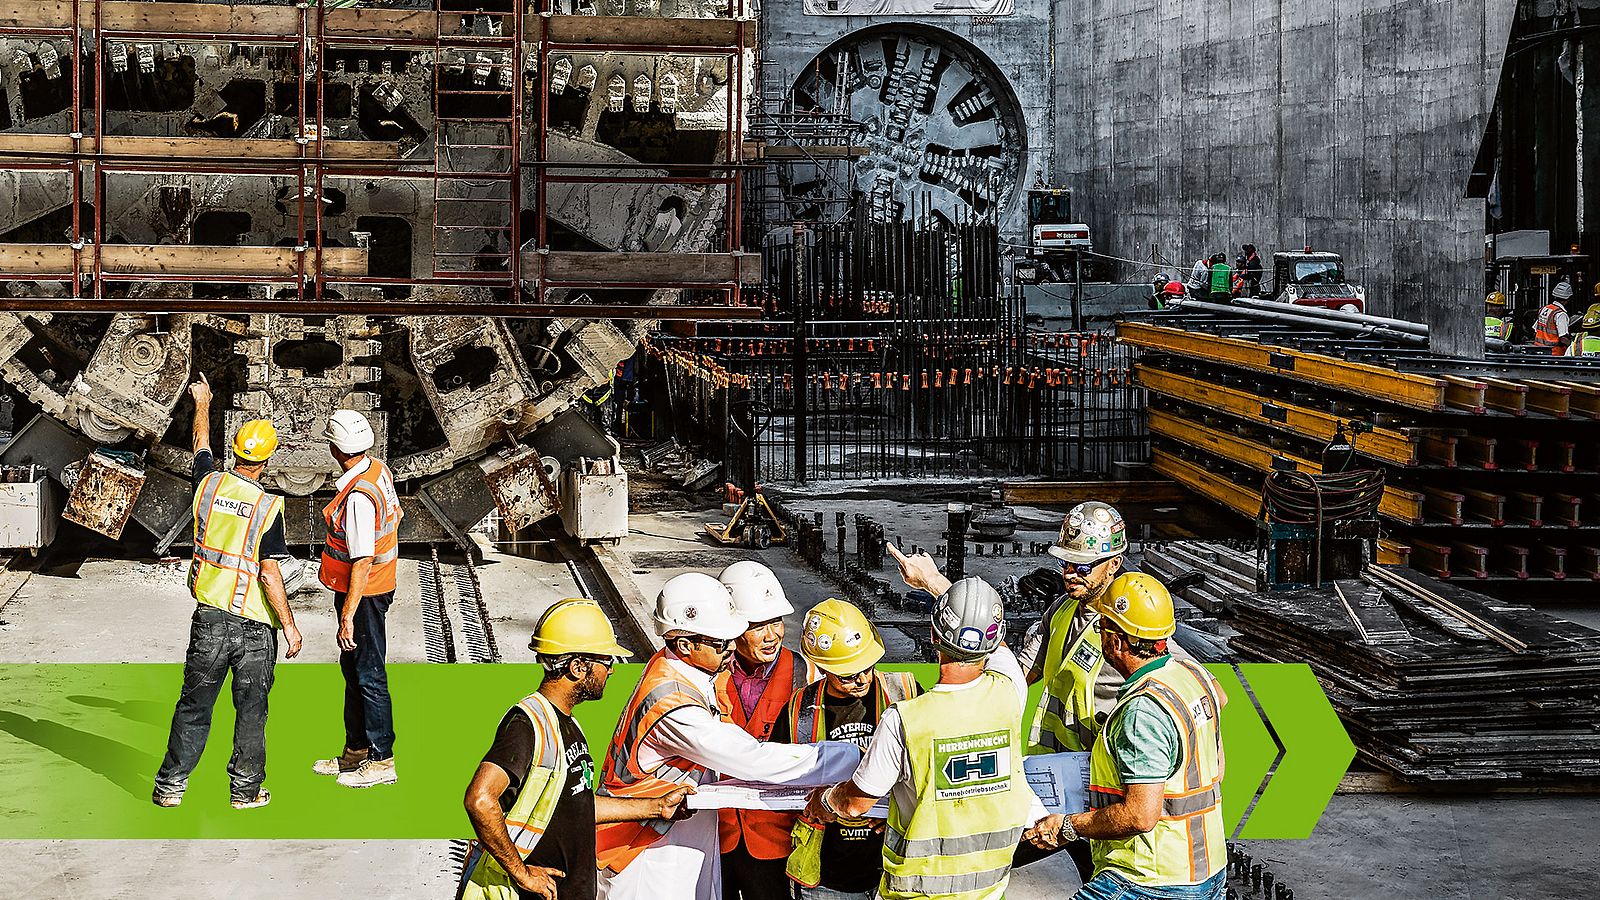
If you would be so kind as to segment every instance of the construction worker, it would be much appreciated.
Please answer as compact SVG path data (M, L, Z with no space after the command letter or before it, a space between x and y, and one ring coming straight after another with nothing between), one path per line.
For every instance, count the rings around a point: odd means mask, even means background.
M1573 336L1573 340L1568 349L1568 355L1581 357L1588 356L1600 356L1600 301L1590 305Z
M1125 678L1112 667L1106 666L1099 649L1097 602L1120 572L1127 547L1126 521L1114 507L1099 501L1086 501L1071 508L1063 520L1058 540L1048 551L1059 560L1062 592L1025 636L1018 655L1028 684L1044 681L1043 691L1033 712L1026 752L1032 754L1090 750L1102 722L1113 708ZM935 591L949 585L927 556L920 554L902 561L902 574L908 585ZM1089 843L1080 840L1055 849L1065 849L1086 881L1092 873ZM1015 864L1021 867L1043 858L1037 847L1027 845L1020 847ZM1173 640L1169 648L1181 659L1193 661Z
M1219 900L1224 896L1226 856L1221 790L1224 763L1219 716L1228 699L1219 684L1200 665L1175 659L1166 653L1166 643L1175 630L1171 597L1157 580L1141 573L1121 575L1100 600L1101 649L1108 663L1127 677L1117 705L1092 747L1088 811L1064 818L1056 843L1089 837L1095 866L1094 876L1074 896L1075 900L1111 900L1115 898L1201 898Z
M1257 297L1260 293L1260 286L1263 276L1263 263L1254 244L1246 243L1241 246L1242 254L1239 270L1244 283L1243 292L1244 296Z
M279 560L289 558L282 514L282 498L266 492L258 483L279 440L271 421L253 420L243 424L233 440L233 471L216 471L210 443L210 386L203 375L189 387L195 406L192 435L194 496L192 503L194 549L188 575L188 588L198 604L193 615L182 688L172 719L167 751L155 779L153 802L161 807L178 807L207 741L214 704L230 671L235 712L234 748L229 763L231 805L236 809L259 808L271 802L265 782L265 727L277 653L277 629L283 629L287 659L297 656L303 644L285 593Z
M1505 316L1506 299L1504 293L1497 290L1488 294L1486 298L1485 337L1490 340L1509 340L1512 322Z
M795 693L818 678L814 667L804 658L782 646L785 630L784 617L795 612L773 570L756 561L739 561L722 570L718 579L733 598L736 614L749 625L735 641L731 665L715 679L718 703L734 722L759 741L769 740L778 717ZM784 871L795 815L782 812L728 809L720 812L720 842L722 857L722 896L728 900L789 900Z
M655 627L666 643L646 664L639 683L623 709L604 762L598 795L611 797L658 798L685 785L702 784L719 776L769 783L823 784L849 773L860 757L853 745L832 742L813 745L764 744L730 721L718 709L714 678L728 666L736 639L747 631L748 621L738 615L730 592L716 579L701 573L685 573L668 580L656 600ZM677 822L603 824L597 827L598 896L617 899L722 900L719 816L702 814Z
M1193 266L1186 284L1186 289L1190 299L1199 300L1208 300L1210 291L1212 258L1200 257Z
M463 900L530 900L535 897L592 900L596 891L595 827L597 823L675 819L686 814L682 799L695 789L687 784L656 798L595 797L594 766L584 734L572 715L577 704L601 699L614 665L633 654L618 644L610 620L592 599L566 599L552 605L539 617L529 645L544 672L538 689L513 706L502 719L492 744L467 788L464 804L477 836L465 859L459 896Z
M1540 310L1534 325L1534 342L1540 346L1550 348L1552 355L1563 355L1572 341L1570 330L1570 318L1565 304L1573 295L1571 283L1564 278L1552 288L1551 301Z
M824 823L865 816L883 795L890 797L878 899L936 897L948 900L998 900L1004 896L1016 846L1026 833L1055 836L1062 816L1048 814L1024 778L1020 726L1027 689L1019 663L1004 643L1003 601L992 587L974 576L957 582L935 600L930 631L940 664L939 682L928 693L893 704L880 720L858 769L850 779L812 793L805 816Z
M1211 257L1211 262L1209 278L1209 302L1225 304L1231 302L1233 294L1233 269L1228 265L1225 253L1217 253Z
M395 737L391 701L386 672L386 615L395 595L398 566L398 529L402 513L392 474L386 465L368 455L376 440L369 421L360 412L339 409L330 416L325 433L331 455L344 471L335 484L335 496L322 510L326 531L319 575L321 583L334 592L334 609L339 621L337 638L345 683L344 712L345 744L337 758L317 760L312 769L319 775L337 775L338 784L359 789L398 781L393 752Z
M865 749L882 717L894 703L922 694L921 688L908 673L886 673L875 668L885 652L881 637L863 613L850 602L829 598L806 612L800 644L803 656L824 672L823 679L796 692L780 717L772 739L800 743L842 739ZM884 819L848 818L828 824L802 819L796 823L786 873L798 886L799 900L868 900L881 878Z

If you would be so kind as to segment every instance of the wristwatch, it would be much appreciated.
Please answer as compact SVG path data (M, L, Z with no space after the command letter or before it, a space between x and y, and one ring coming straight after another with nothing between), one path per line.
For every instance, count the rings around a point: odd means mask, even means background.
M824 811L836 819L841 818L841 813L829 802L829 795L835 786L830 786L823 789L819 796L819 801Z
M1057 842L1063 844L1070 843L1079 839L1078 833L1068 818L1064 817L1057 836Z

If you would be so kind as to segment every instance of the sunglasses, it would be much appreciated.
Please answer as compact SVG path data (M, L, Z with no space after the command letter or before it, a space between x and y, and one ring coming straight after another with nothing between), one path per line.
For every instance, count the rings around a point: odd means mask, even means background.
M857 684L871 681L874 675L874 670L870 668L851 675L833 675L837 680L844 684Z
M1089 564L1076 564L1063 562L1061 566L1063 573L1073 573L1081 577L1086 577L1092 573L1095 569L1109 561L1112 557L1106 557Z
M685 638L693 643L707 647L718 653L726 653L731 651L735 643L735 639L713 639L700 636L693 636Z

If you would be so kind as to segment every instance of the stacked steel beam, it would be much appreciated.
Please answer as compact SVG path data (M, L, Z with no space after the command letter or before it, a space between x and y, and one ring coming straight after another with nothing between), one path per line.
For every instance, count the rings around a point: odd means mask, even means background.
M1431 781L1541 780L1593 776L1600 753L1600 633L1522 606L1510 605L1400 568L1372 567L1364 580L1336 582L1335 588L1233 595L1229 603L1239 635L1230 643L1244 661L1309 663L1366 761L1407 778Z
M1120 325L1119 338L1144 350L1136 376L1149 393L1153 469L1248 517L1257 514L1262 478L1276 465L1318 473L1321 449L1343 424L1365 463L1385 469L1387 486L1380 512L1384 525L1380 560L1405 563L1437 578L1495 588L1527 582L1546 587L1600 579L1600 361L1497 352L1480 362L1437 357L1378 328L1359 333L1321 329L1315 321L1272 322L1253 311L1211 309L1159 313Z

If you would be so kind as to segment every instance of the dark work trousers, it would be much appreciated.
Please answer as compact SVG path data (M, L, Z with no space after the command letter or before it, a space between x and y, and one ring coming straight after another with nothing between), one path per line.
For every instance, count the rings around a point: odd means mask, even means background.
M166 755L156 776L155 793L160 796L182 796L205 747L211 726L213 708L225 680L232 671L232 697L236 715L232 754L228 764L232 800L255 800L265 778L265 728L277 650L276 632L271 626L201 603L193 614L182 689L174 711Z
M785 873L787 859L762 860L752 857L742 839L732 851L721 855L723 900L781 900L789 900L791 883Z
M386 674L386 615L395 595L392 591L362 598L355 613L353 634L356 650L341 651L339 659L346 686L344 708L345 746L350 749L369 749L369 760L384 760L392 757L395 738L391 701ZM346 594L335 594L335 616L342 615Z
M1020 843L1014 855L1013 868L1019 868L1064 851L1070 856L1078 871L1082 882L1087 883L1093 873L1093 864L1088 840L1081 838L1055 850L1042 850L1025 841Z

